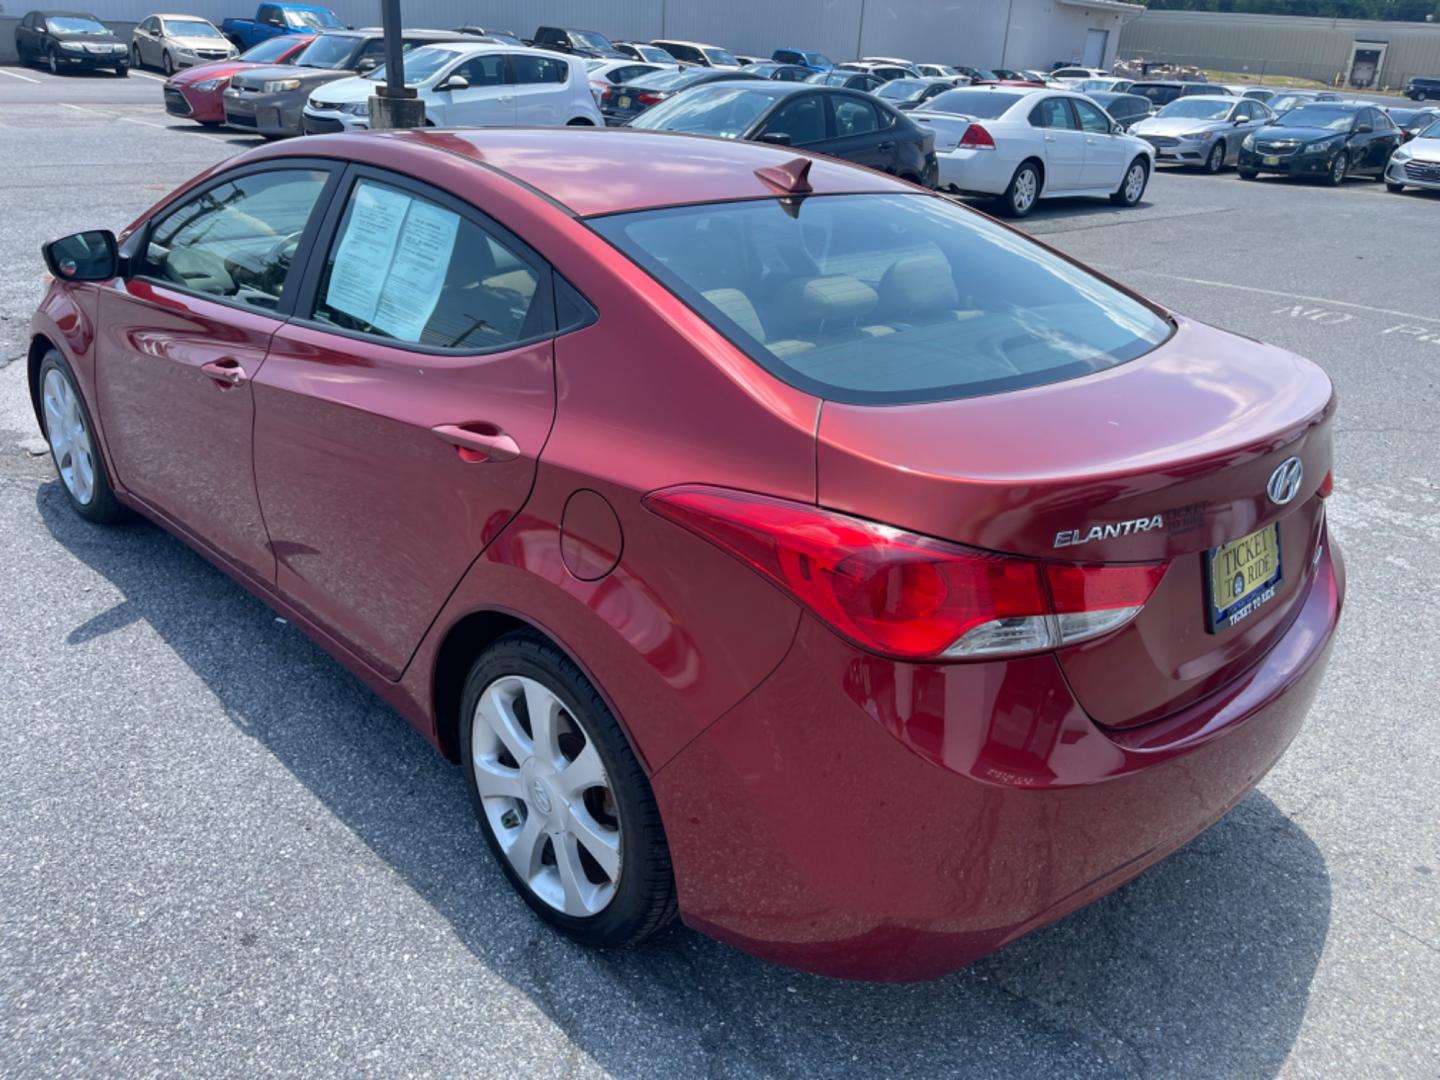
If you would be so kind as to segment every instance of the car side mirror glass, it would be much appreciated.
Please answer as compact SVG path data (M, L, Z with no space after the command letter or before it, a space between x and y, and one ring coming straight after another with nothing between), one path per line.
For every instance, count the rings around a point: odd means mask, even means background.
M459 75L451 75L440 83L437 87L437 91L444 92L463 90L468 89L470 84L467 79Z
M58 279L70 281L101 281L116 277L119 265L118 246L114 233L108 230L91 230L62 237L42 245L42 254L49 272Z
M788 133L780 132L767 132L761 136L760 142L780 146L792 146L792 138Z
M379 66L379 62L374 58L365 58L358 62L356 68L357 73L366 73L374 70Z

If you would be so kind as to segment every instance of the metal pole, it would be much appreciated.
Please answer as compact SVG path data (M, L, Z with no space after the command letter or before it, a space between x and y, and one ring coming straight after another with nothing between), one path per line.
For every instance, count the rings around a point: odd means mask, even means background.
M859 59L864 55L863 46L863 34L865 11L865 0L860 0L860 4L859 17L857 29L857 35L856 58Z
M370 126L376 129L399 128L418 128L424 125L424 105L415 89L406 86L404 75L404 54L400 0L381 0L385 50L385 80L370 99Z
M1008 66L1008 42L1013 14L1014 0L1009 0L1006 16L1006 23L1002 40L1002 44L1001 67Z

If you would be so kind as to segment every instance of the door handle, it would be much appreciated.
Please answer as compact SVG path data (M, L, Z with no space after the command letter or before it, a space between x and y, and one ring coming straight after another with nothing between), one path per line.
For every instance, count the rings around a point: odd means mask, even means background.
M1087 145L1096 145L1097 141L1093 138L1087 137L1086 141Z
M509 461L519 457L521 451L515 440L505 433L496 425L486 422L465 424L441 424L430 429L436 436L455 447L459 457L468 463Z
M894 141L883 141L878 143L876 148L880 151L888 151L894 148Z
M1056 141L1056 137L1048 134L1044 136L1044 141L1048 142L1052 142Z
M215 382L223 390L228 390L246 381L247 375L244 369L238 361L230 357L223 357L216 360L202 364L199 369Z

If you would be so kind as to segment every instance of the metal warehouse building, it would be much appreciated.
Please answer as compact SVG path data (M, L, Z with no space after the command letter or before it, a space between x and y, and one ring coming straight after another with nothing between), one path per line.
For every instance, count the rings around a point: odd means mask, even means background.
M1152 11L1126 23L1121 38L1121 53L1128 58L1189 64L1212 69L1249 72L1254 75L1290 75L1365 88L1401 87L1413 76L1440 76L1440 24L1181 11Z
M404 0L403 9L407 26L451 28L470 23L509 29L528 37L539 24L598 30L615 39L685 38L720 45L741 53L768 56L775 47L795 46L822 51L838 62L864 55L901 56L919 62L1049 68L1056 62L1108 68L1116 56L1122 25L1144 9L1116 0L785 0L522 0ZM254 15L255 0L155 0L155 4L126 0L66 0L53 6L88 10L106 22L132 24L153 13L182 11L202 15L218 23L226 17ZM351 25L375 25L379 20L379 0L329 0L328 6ZM0 6L0 52L13 58L13 23L31 4Z

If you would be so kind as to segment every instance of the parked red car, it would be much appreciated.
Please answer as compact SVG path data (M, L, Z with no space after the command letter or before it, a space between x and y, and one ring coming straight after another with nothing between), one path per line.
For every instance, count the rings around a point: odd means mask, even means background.
M234 73L253 67L293 64L303 50L314 38L315 34L290 34L273 37L261 42L234 59L203 64L179 71L167 79L162 90L167 112L172 115L194 120L204 126L218 126L224 122L223 93Z
M542 918L583 942L612 947L638 942L672 917L775 961L845 977L915 980L947 972L1117 887L1218 819L1266 773L1298 731L1321 677L1345 590L1341 557L1325 533L1334 399L1327 376L1300 357L1178 317L978 212L884 175L780 147L646 132L495 129L325 136L251 151L202 174L115 236L85 232L45 246L53 280L33 320L28 369L36 412L75 510L98 523L134 509L174 532L312 636L465 769L484 837L517 891Z

